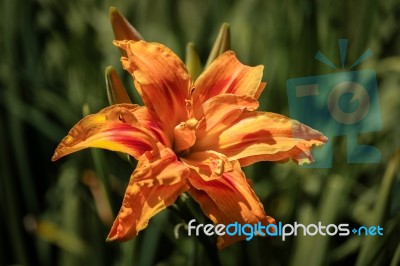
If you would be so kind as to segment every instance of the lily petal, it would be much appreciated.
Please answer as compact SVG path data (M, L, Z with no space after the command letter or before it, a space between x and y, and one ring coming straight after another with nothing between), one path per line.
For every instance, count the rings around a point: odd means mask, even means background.
M246 166L258 161L284 161L291 158L296 162L300 164L313 162L313 158L311 152L312 145L318 146L328 141L322 133L307 126L297 121L278 114L265 112L250 112L242 115L234 125L221 133L218 140L213 143L209 142L208 145L214 146L214 150L224 154L231 160L238 160L242 166Z
M173 185L180 182L189 175L189 169L186 165L179 161L173 150L164 147L162 144L158 143L157 145L157 149L150 152L150 151L143 154L141 158L139 159L137 167L132 177L135 183L140 186L146 186L151 187L161 185Z
M133 111L133 112L135 116L140 123L149 135L150 135L156 140L162 143L165 147L169 147L169 149L172 145L170 140L168 136L164 133L160 127L160 123L161 123L157 117L155 117L154 112L151 112L147 107L143 106L140 106Z
M115 220L106 241L121 240L127 240L136 236L139 231L147 227L149 219L173 203L180 194L189 189L186 180L189 174L189 170L183 163L179 162L172 150L158 145L159 152L146 152L139 160L137 168L132 175L123 200L122 206Z
M274 219L266 215L264 211L263 206L247 181L238 161L234 161L232 170L223 174L221 178L208 181L205 181L201 178L197 177L193 172L189 180L192 187L188 192L199 204L205 214L216 224L228 224L236 222L240 224L256 224L259 222L265 226L272 223L276 223ZM244 236L230 236L226 234L219 237L217 244L218 248L222 249L235 242L247 238Z
M255 111L258 107L258 101L254 98L250 96L229 94L222 94L211 98L202 104L201 108L195 109L195 117L197 117L200 122L197 132L198 145L197 145L201 146L202 141L212 138L213 135L221 133L222 131L231 126L233 122L237 120L245 111Z
M89 147L96 148L101 148L126 153L138 159L144 152L155 149L157 142L141 125L134 114L134 112L139 106L130 104L121 104L108 107L95 114L89 115L85 117L75 125L57 147L52 159L54 161L66 155Z
M191 169L197 172L200 177L205 181L209 181L211 180L220 178L224 172L232 171L232 165L229 161L226 156L214 151L210 150L208 151L196 152L192 152L185 156L180 158L182 162L183 162Z
M214 60L212 64L199 76L195 83L195 90L193 91L194 109L196 109L204 102L210 98L220 94L229 93L239 95L245 95L255 97L259 96L264 86L260 86L263 70L263 66L261 65L254 67L244 65L236 58L235 53L231 51L227 51Z
M173 135L174 127L181 122L186 121L188 115L186 107L186 103L189 98L189 92L191 88L191 80L187 70L183 62L170 49L163 45L155 43L149 43L142 41L114 41L115 45L125 50L128 56L121 58L123 66L134 78L135 85L142 98L144 103L149 110L155 112L161 122L162 129L167 132L172 141Z
M258 99L263 91L267 84L266 82L261 82L253 97L257 99Z

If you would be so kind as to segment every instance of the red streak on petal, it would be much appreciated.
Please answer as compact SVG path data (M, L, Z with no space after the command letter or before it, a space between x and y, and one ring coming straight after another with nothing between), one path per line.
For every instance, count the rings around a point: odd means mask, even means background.
M232 80L227 80L224 82L228 83L229 81L229 86L225 92L226 93L233 93L232 90L233 92L233 88L235 88L238 82L238 79L234 79Z
M129 138L121 136L114 136L116 137L112 137L112 140L121 144L125 146L134 148L135 150L140 149L144 154L144 152L152 150L153 148L151 145L147 144L142 141L138 139Z
M117 124L112 126L113 127L105 131L110 134L109 138L110 140L135 149L140 149L143 153L149 151L153 149L153 143L158 142L149 135L141 129L133 127L128 124Z

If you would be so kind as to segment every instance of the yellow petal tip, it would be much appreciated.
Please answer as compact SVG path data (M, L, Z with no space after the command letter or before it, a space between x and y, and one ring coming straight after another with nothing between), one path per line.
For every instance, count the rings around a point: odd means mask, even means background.
M106 239L106 242L111 242L117 239L115 238L117 237L112 237L108 236Z
M53 162L59 159L60 157L57 151L53 154L53 155L51 159L52 162L53 160Z

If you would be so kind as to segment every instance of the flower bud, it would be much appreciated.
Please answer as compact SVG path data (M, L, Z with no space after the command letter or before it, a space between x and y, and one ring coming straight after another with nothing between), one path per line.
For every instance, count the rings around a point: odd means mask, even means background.
M231 40L230 33L230 27L228 23L223 23L221 27L218 35L215 41L212 49L205 65L206 69L218 56L226 51L230 50L230 44Z
M195 47L194 43L190 42L186 45L186 51L185 62L187 69L189 73L193 79L194 81L198 77L201 72L201 65L199 56Z
M106 68L105 75L107 94L110 105L124 103L131 103L131 101L128 94L125 89L117 74L112 66L109 66Z

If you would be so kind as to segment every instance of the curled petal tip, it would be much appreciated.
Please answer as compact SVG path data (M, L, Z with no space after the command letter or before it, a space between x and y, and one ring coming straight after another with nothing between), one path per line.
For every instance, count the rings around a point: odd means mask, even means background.
M154 148L155 144L153 137L139 124L134 112L138 107L132 104L120 104L108 107L95 114L88 115L78 122L70 131L57 147L52 159L52 161L72 153L87 148L101 148L119 152L126 153L136 158L140 157L143 153Z
M53 162L59 159L60 157L57 151L56 150L51 159L52 162L53 160Z
M118 234L116 232L112 231L111 231L107 237L106 240L108 242L110 242L118 240Z

